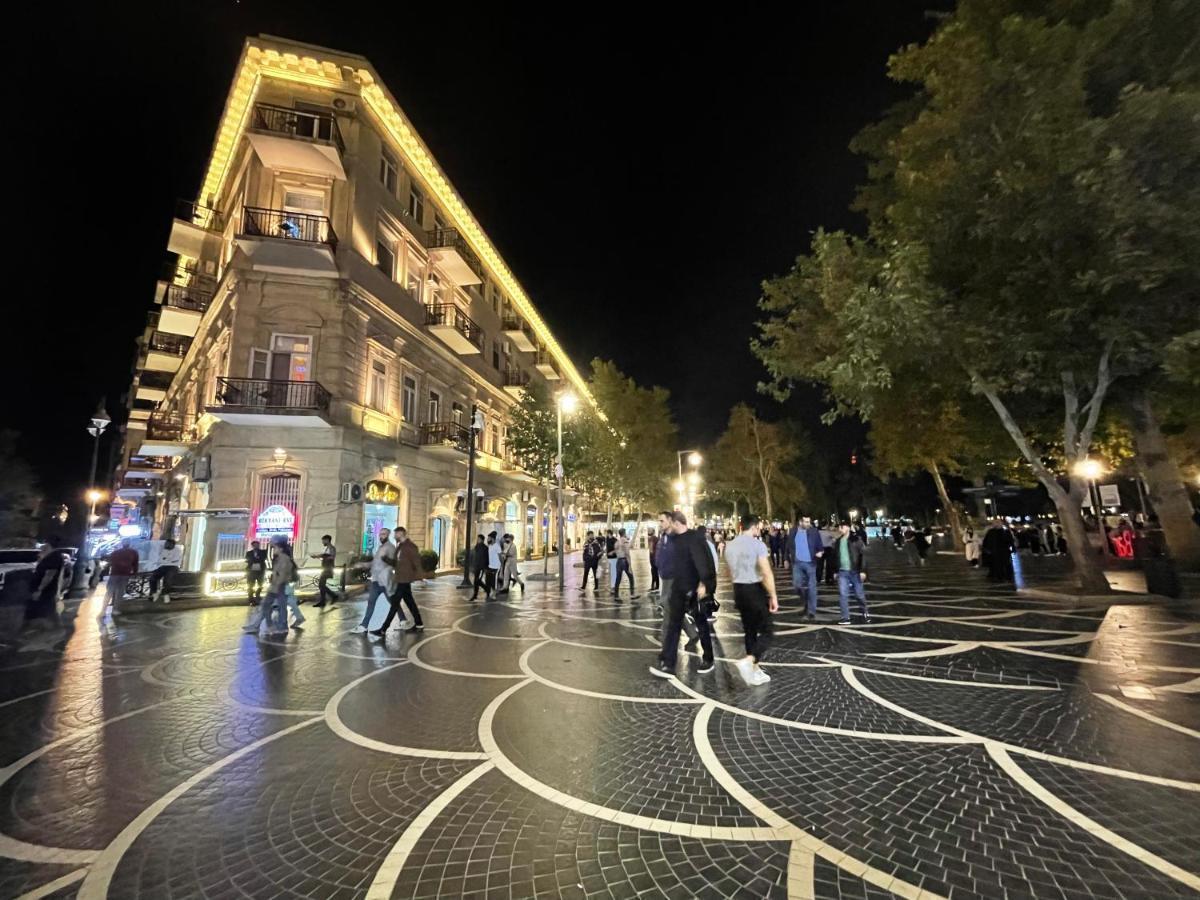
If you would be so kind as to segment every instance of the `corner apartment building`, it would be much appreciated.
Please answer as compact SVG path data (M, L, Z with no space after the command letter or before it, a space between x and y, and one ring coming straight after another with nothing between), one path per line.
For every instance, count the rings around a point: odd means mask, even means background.
M340 556L371 551L377 527L404 524L420 546L436 550L447 568L465 542L467 444L472 408L481 416L474 501L476 531L511 531L527 557L543 553L545 536L556 532L550 494L513 459L506 446L507 412L532 378L591 400L585 384L482 229L366 58L268 37L247 40L223 112L198 199L182 205L171 227L168 261L140 347L131 395L124 465L116 474L117 511L152 525L152 535L182 540L189 571L236 566L250 538L286 533L302 554L316 551L322 534L332 533ZM575 544L582 511L568 496L568 546Z

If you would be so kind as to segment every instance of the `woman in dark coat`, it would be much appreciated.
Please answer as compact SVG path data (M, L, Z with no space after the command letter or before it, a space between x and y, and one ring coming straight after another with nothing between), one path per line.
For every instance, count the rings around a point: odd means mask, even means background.
M983 561L988 570L988 576L991 580L1012 582L1013 572L1011 555L1015 547L1015 542L1011 531L1001 523L993 523L984 537L982 549Z

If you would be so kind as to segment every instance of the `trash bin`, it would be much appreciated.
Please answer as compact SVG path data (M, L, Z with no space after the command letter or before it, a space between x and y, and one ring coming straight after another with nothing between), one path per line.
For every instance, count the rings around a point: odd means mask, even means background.
M1160 557L1152 557L1141 560L1145 577L1147 592L1176 599L1182 597L1182 590L1180 580L1171 559Z

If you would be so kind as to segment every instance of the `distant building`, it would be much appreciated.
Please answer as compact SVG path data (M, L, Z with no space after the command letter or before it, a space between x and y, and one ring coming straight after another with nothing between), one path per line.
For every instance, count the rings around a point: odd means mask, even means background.
M175 536L185 546L185 569L236 567L250 538L285 532L302 552L313 552L328 532L344 556L371 551L377 527L404 524L419 545L438 551L446 568L464 544L467 428L474 405L482 415L476 483L476 531L512 531L524 555L541 554L546 528L555 529L548 496L506 451L506 413L532 378L588 396L586 385L368 61L359 56L261 36L248 40L234 76L197 202L183 204L171 228L168 262L141 345L131 392L124 465L117 471L115 520L152 522L153 537ZM568 497L568 545L583 516Z

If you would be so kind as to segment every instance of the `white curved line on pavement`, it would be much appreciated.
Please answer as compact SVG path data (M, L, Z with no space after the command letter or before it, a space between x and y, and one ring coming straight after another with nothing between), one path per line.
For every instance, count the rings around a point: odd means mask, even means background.
M40 900L57 892L84 878L88 871L87 867L78 869L31 890L19 896L15 900Z
M503 753L493 735L492 725L496 712L511 695L535 681L527 678L500 693L482 713L478 727L480 743L498 770L533 794L570 810L602 820L643 830L696 838L737 841L783 840L790 836L773 827L727 827L696 825L632 814L603 806L571 796L528 775Z
M249 744L220 759L194 774L147 807L117 835L99 855L85 878L77 896L77 900L106 900L113 875L124 854L145 829L173 802L193 787L233 763L274 741L322 721L321 717L313 717Z
M708 737L708 727L715 704L710 702L702 706L693 720L692 738L700 759L718 784L732 797L753 814L771 826L792 837L788 876L789 897L813 897L813 855L819 856L853 875L905 897L917 897L922 889L893 875L870 866L837 849L790 822L747 791L726 768L717 756Z
M861 684L849 666L843 666L841 671L848 684L865 697L882 706L923 724L950 732L973 743L993 743L1011 752L1080 769L1196 792L1200 792L1200 783L1191 782L1148 775L1123 769L1105 766L1050 754L982 736L929 718L888 700Z
M456 633L451 631L429 636L419 641L409 648L407 654L407 661L418 667L441 674L463 677L472 677L494 679L520 679L526 676L519 673L509 674L483 673L461 671L444 668L424 661L420 659L417 652L419 648L437 638Z
M416 748L393 744L367 737L349 728L340 717L339 708L342 701L349 692L368 679L393 670L409 661L401 661L381 668L355 679L344 686L330 698L325 708L323 716L325 722L332 732L344 740L365 748L394 755L444 759L485 759L486 754L475 751L452 751L433 749Z
M907 673L901 673L867 667L849 663L837 662L821 657L817 657L830 666L846 667L857 671L904 679L932 682L947 685L986 688L996 688L1014 690L1043 691L1059 691L1061 688L1051 686L968 681L964 680L938 678L933 676L925 676Z
M428 827L447 806L480 777L495 767L491 761L484 761L461 777L430 801L406 828L389 851L379 868L366 894L366 900L390 900L404 865L408 857Z
M562 684L551 680L533 670L528 659L535 651L549 643L558 642L553 639L547 639L525 651L517 662L524 676L550 688L564 692L608 701L679 704L690 704L698 702L689 698L665 697L648 697L611 694L584 689Z
M1110 667L1126 668L1127 661L1092 658L1059 654L1033 649L1028 645L1012 646L1001 643L1000 648L1016 653L1066 661L1074 663L1085 663ZM1200 667L1190 667L1166 666L1138 662L1138 668L1142 670L1188 674L1200 673Z
M1115 833L1069 805L1045 788L1019 767L1002 745L989 741L984 745L990 756L1003 771L1018 785L1059 815L1101 840L1148 866L1175 880L1179 881L1194 890L1200 891L1200 877L1181 868Z
M981 646L981 642L957 642L946 646L929 650L863 654L870 657L899 659L912 658L922 658L956 654L970 651Z
M1176 731L1194 738L1200 738L1200 731L1195 730L1154 715L1124 702L1115 697L1105 694L1093 694L1099 699L1123 711L1136 716L1160 726Z

